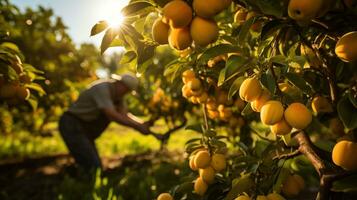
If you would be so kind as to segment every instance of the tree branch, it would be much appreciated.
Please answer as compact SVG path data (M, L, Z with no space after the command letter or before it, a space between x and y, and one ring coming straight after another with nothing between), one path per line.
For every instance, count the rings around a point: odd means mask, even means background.
M273 157L273 160L279 159L277 160L283 159L287 159L300 155L301 153L299 149L296 150L292 152L281 154L279 156L279 154Z
M353 174L350 172L344 171L344 170L334 165L328 166L325 162L321 157L324 156L322 151L315 146L311 141L307 134L302 131L295 134L293 138L297 139L299 146L298 150L306 156L310 161L318 173L320 177L320 183L319 192L317 195L316 200L326 200L330 199L331 189L333 182L340 179Z

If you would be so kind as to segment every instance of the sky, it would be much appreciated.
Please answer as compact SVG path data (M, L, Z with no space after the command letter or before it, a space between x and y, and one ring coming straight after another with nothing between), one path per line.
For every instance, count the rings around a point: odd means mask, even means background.
M101 41L102 35L98 35L90 38L90 31L93 25L100 20L106 19L107 20L112 20L116 19L120 12L121 8L128 4L128 0L9 0L17 6L23 11L26 7L36 8L41 5L47 8L52 8L56 16L60 16L68 27L68 31L70 35L76 44L87 42L93 43L99 46Z

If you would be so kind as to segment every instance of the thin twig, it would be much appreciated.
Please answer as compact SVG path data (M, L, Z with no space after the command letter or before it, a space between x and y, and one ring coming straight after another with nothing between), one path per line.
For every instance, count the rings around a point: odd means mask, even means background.
M282 159L286 159L294 157L300 155L301 153L299 149L296 149L295 151L287 153L281 154L279 156L279 154L273 157L273 160L280 159L278 160Z

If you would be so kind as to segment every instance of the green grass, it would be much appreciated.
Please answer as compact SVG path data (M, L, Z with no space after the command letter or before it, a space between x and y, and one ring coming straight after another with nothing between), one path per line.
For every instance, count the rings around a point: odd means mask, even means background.
M13 158L33 157L37 157L62 153L68 153L67 149L57 130L55 123L50 125L46 128L53 131L53 137L41 137L32 135L25 131L18 132L8 136L0 136L0 159ZM158 150L160 147L160 142L150 135L148 136L143 135L132 129L112 123L108 128L96 141L96 145L101 156L111 156L117 154L122 155L140 153L149 150ZM180 130L172 134L167 146L169 150L183 150L185 142L190 139L199 136L192 131ZM156 131L161 132L165 131L164 128L156 127Z

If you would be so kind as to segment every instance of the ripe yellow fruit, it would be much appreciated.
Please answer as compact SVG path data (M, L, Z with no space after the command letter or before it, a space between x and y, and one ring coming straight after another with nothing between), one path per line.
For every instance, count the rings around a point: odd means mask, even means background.
M207 99L206 108L209 110L215 111L218 107L216 102L214 98L209 98Z
M194 189L195 193L196 193L201 196L203 196L206 192L208 188L208 186L201 177L198 177L195 182L194 185Z
M356 170L357 168L357 155L356 157L357 151L357 143L349 141L343 140L342 140L335 145L332 152L332 159L335 164L349 171Z
M15 96L17 92L18 85L11 83L5 83L0 89L0 98L10 98Z
M203 169L209 166L211 161L211 158L209 152L205 150L198 152L195 157L194 162L195 166L198 168Z
M333 112L333 108L331 104L327 99L327 98L321 96L317 96L313 98L311 105L311 107L314 113L328 113Z
M239 91L239 95L242 100L246 101L251 102L255 100L260 96L262 92L262 88L258 79L254 78L249 78L245 79L240 87Z
M194 104L198 104L199 103L198 100L199 97L195 96L191 96L193 97L190 97L190 101Z
M185 70L182 74L182 80L184 84L186 84L191 80L194 78L195 78L195 72L192 70Z
M219 30L217 24L214 20L206 19L199 17L196 16L192 21L190 28L190 32L195 45L202 46L207 46L207 45L216 41L218 37Z
M16 95L19 99L19 100L23 101L27 99L30 95L30 90L25 87L21 86L19 87L17 87L16 94Z
M191 46L192 42L192 38L191 37L189 28L185 27L187 28L183 28L171 29L168 39L170 47L179 50L183 50Z
M336 54L342 61L347 62L352 62L356 60L357 60L357 31L353 31L355 32L350 32L342 36L338 41L335 48L335 52Z
M220 0L194 0L193 3L193 8L197 16L203 17L206 18L210 18L214 16L223 10L222 3L222 1Z
M232 0L220 0L221 4L219 5L220 7L218 8L222 11L230 6L232 2Z
M182 96L186 98L188 98L192 96L193 95L191 89L187 86L189 85L184 85L182 88Z
M219 117L223 120L224 120L228 121L231 116L232 116L232 112L231 108L224 108L220 111L219 112Z
M261 108L261 112L260 115L262 123L266 125L273 125L277 123L282 120L284 113L284 108L281 102L280 101L273 100L266 102L266 104Z
M267 195L268 200L285 200L285 198L279 194L275 193L271 193Z
M271 126L270 127L271 132L277 135L285 135L291 132L292 128L283 118L282 120L275 124Z
M290 126L297 129L304 129L311 123L312 119L312 115L310 111L308 110L306 106L300 103L293 103L288 106L289 107L285 110L284 115L285 119Z
M282 188L282 192L288 197L292 197L295 196L299 194L301 190L303 190L305 183L304 184L304 179L300 176L296 174L286 177L288 178L284 181Z
M266 102L270 100L271 97L269 92L264 90L263 91L259 98L258 98L252 102L251 102L250 106L251 105L252 110L256 112L260 112L262 107Z
M173 28L182 28L188 26L192 19L192 10L190 6L184 1L178 0L173 0L165 5L163 9L163 22L170 25Z
M257 200L269 200L266 196L262 195L258 195L256 199Z
M215 155L214 153L211 159L211 165L213 168L214 169L218 172L224 170L226 167L226 160L225 155L216 153Z
M168 193L164 193L160 194L157 198L157 200L173 200L173 197Z
M199 91L201 88L202 87L201 82L199 79L196 78L192 79L192 80L187 83L189 84L187 84L189 88L193 91Z
M215 176L215 172L213 168L210 165L209 167L202 169L199 170L200 177L208 184L212 184L214 181Z
M194 156L191 156L189 160L189 164L190 168L194 171L197 171L198 169L195 164L194 162L195 158L195 154Z
M168 44L168 39L170 28L168 24L163 23L161 18L158 18L154 23L152 29L152 36L154 40L155 41L160 44Z
M234 199L237 200L250 200L252 199L248 196L244 195L241 195L236 198Z
M307 0L291 0L289 1L288 10L288 14L292 19L300 21L305 21L313 19L317 17L323 8L324 1L322 0L313 0L315 1Z
M240 24L244 23L246 20L246 19L248 12L243 8L240 9L235 13L234 18L234 22Z
M217 119L219 116L219 112L214 110L207 110L208 117L211 119Z

